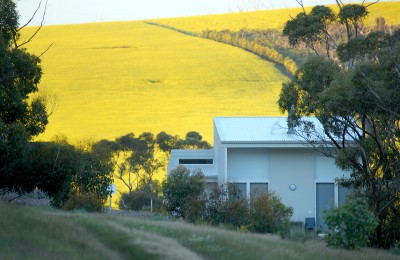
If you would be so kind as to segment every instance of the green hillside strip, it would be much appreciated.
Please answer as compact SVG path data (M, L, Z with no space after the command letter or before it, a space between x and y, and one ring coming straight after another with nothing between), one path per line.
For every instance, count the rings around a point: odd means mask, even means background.
M70 213L33 207L4 204L0 202L0 259L161 259L306 259L396 259L396 256L386 252L370 249L365 249L358 251L349 251L326 248L323 242L317 241L303 243L281 240L278 236L262 235L229 231L211 227L171 221L164 218L158 220L154 217L150 219L145 219L137 217L124 217L105 214Z

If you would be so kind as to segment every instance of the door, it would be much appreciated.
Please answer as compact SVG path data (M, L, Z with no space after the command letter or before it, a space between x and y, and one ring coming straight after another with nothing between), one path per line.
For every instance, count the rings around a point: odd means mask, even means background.
M327 227L324 222L324 211L327 210L334 208L334 183L317 183L316 186L316 228L318 229L322 229L322 231L326 231Z

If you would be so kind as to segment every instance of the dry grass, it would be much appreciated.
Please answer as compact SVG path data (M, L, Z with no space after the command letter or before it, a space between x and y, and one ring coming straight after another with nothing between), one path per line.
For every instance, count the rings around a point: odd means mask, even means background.
M321 241L309 241L304 243L281 240L278 236L244 233L225 230L208 226L195 225L162 219L114 216L107 214L72 213L40 209L27 206L19 206L0 203L0 259L344 259L398 259L396 256L384 251L372 249L363 249L359 251L351 251L328 248Z
M195 260L202 259L190 250L186 248L173 239L163 236L152 233L134 229L129 229L117 224L114 222L108 222L107 224L112 228L123 232L129 235L130 239L134 245L142 247L146 252L162 256L163 259L183 259L181 260L190 259Z

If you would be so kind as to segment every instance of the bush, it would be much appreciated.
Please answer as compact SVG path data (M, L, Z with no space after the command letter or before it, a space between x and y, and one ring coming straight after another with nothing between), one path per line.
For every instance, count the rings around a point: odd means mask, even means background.
M225 222L225 209L224 211L225 206L225 202L227 198L227 190L225 186L226 185L220 184L222 185L215 185L212 189L207 195L206 203L205 216L205 221L213 225L217 225L221 223Z
M162 186L164 198L164 205L167 211L173 216L177 218L181 218L186 219L189 215L192 222L196 218L200 218L202 213L197 210L193 210L192 206L191 206L193 202L198 200L200 204L201 198L204 192L205 186L204 176L200 170L191 174L189 169L181 165L180 164L177 168L172 170L165 181L164 181Z
M207 222L213 225L226 224L230 225L236 228L247 225L248 223L248 202L246 198L240 196L240 192L236 185L228 185L223 184L219 185L216 185L208 195L206 200L205 219Z
M123 193L120 200L119 204L119 208L122 209L136 210L137 211L142 210L142 208L146 206L150 206L150 202L151 198L150 199L150 194L144 190L134 190L128 193Z
M369 237L374 231L378 224L375 217L372 212L369 211L366 203L359 198L337 208L325 212L324 220L330 230L326 238L326 241L329 246L338 247L349 249L359 249L360 247L367 246L369 241Z
M190 199L188 205L183 208L185 219L186 220L190 222L195 222L201 220L203 220L205 209L206 201L204 196L200 194L200 196L193 197Z
M138 189L132 191L128 193L123 193L119 202L119 208L121 209L125 209L139 211L143 210L144 211L149 211L151 207L151 199L154 199L153 200L153 211L157 212L161 211L162 203L162 199L154 194L152 198L151 197L151 192L148 190L142 189Z
M242 226L247 226L249 222L249 207L248 202L246 198L231 198L233 199L228 199L224 204L223 211L224 223L232 225L234 227L238 228Z
M253 198L250 203L250 224L249 229L254 232L263 233L272 233L274 234L279 233L283 238L289 233L290 229L290 218L293 213L293 208L282 203L280 197L273 192L268 192Z
M62 208L65 210L83 209L89 212L98 212L102 211L104 206L103 199L94 193L74 193L70 195L68 199L64 204Z

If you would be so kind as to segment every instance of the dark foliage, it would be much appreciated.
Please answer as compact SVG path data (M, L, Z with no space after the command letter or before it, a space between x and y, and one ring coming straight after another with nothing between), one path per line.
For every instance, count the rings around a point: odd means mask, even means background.
M362 19L369 13L364 5L340 5L340 11L337 16L346 33L346 40L336 44L327 30L310 33L313 37L303 38L292 33L291 37L305 44L325 46L327 51L325 56L317 52L318 56L309 58L297 71L294 78L288 82L284 83L278 103L282 111L288 113L288 122L294 133L302 137L318 150L328 156L336 158L336 163L341 169L350 172L350 177L339 180L342 185L352 188L361 197L367 201L368 209L378 218L378 225L369 240L371 246L386 248L393 247L400 236L400 207L400 166L399 162L400 156L399 144L400 138L399 122L400 118L400 42L398 37L400 29L391 33L387 30L366 32L362 26ZM322 126L322 131L305 117L311 115L316 116ZM302 28L290 21L288 31L293 32ZM383 21L378 20L384 30ZM322 37L326 37L324 41L318 41ZM307 17L313 14L302 14Z
M198 211L191 209L192 205L196 205L198 203L192 204L195 200L200 200L204 192L204 175L200 172L191 173L189 169L185 167L180 165L175 169L170 172L167 179L163 182L162 187L164 199L164 204L168 212L174 217L179 218L187 219L190 214L192 220L194 218L193 214Z

